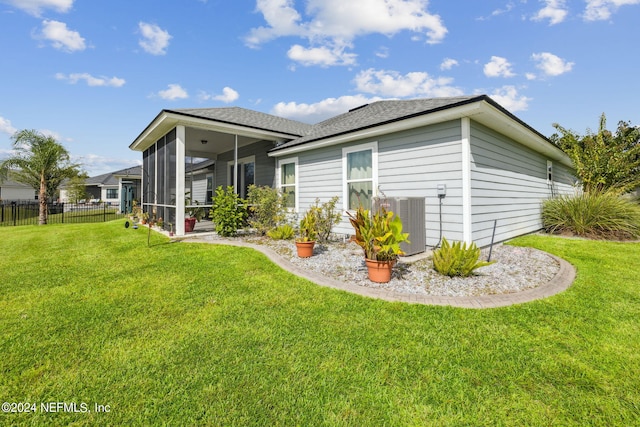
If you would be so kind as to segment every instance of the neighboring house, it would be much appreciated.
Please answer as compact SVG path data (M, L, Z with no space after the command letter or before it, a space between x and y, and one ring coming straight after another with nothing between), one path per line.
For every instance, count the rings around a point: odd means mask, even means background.
M575 178L570 159L544 136L507 111L486 95L475 96L427 99L377 101L314 125L310 125L240 108L226 108L163 110L130 145L131 149L143 152L143 169L150 177L153 196L143 189L144 209L161 209L159 215L175 223L177 236L183 234L184 198L171 196L184 194L187 183L188 157L211 159L214 165L213 186L232 185L243 198L249 184L274 186L286 193L289 206L295 212L304 213L317 197L323 202L337 195L340 199L338 209L353 210L360 203L370 207L375 197L396 198L416 198L424 207L424 218L418 219L426 237L425 246L436 246L442 234L450 240L474 241L480 246L489 245L496 224L495 242L541 229L540 209L542 201L552 195L571 191ZM353 234L345 214L343 220L334 230L338 233Z
M85 182L86 190L88 197L84 202L98 201L105 202L119 207L120 212L131 212L132 204L135 199L139 202L142 188L141 179L142 174L140 165L134 167L128 168L92 177L87 178ZM76 202L68 199L68 189L63 185L60 192L60 198L62 202Z
M14 181L9 178L3 181L0 181L0 201L4 201L33 200L37 200L38 192L32 187L28 185Z

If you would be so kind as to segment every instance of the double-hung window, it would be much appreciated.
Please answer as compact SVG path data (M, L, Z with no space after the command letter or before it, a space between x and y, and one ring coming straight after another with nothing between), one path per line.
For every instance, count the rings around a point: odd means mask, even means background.
M372 199L375 194L377 186L377 142L344 148L343 149L342 155L343 159L343 175L344 197L348 210L356 210L360 204L369 210L372 205Z
M287 159L279 161L279 180L280 190L284 196L285 201L285 205L288 209L295 210L297 209L297 185L298 167L297 158Z

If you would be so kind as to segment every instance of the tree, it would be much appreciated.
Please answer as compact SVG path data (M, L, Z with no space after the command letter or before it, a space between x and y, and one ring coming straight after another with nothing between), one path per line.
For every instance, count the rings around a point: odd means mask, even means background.
M39 196L39 225L47 224L47 199L54 196L56 191L64 179L79 175L79 165L71 163L69 154L66 149L51 136L47 136L35 130L22 130L15 133L12 138L15 154L0 163L0 176L6 176L11 171L12 178L19 182L29 185L38 191Z
M586 135L582 136L555 123L552 125L561 133L552 135L550 139L571 158L575 166L578 177L582 182L583 190L587 192L609 190L619 193L626 193L640 186L640 128L631 126L628 122L620 121L615 134L606 129L606 117L604 112L600 119L598 132L594 134L588 128Z
M72 177L67 184L67 192L69 201L72 201L76 203L80 200L87 199L88 195L86 187L86 181L88 177L87 172L81 172L76 176Z

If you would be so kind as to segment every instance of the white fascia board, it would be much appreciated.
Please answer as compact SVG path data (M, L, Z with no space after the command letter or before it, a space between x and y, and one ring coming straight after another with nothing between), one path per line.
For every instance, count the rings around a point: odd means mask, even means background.
M294 139L296 136L279 132L259 129L238 125L220 122L210 119L186 116L170 112L163 111L130 146L131 150L143 151L172 129L178 125L236 135L251 138L276 141Z
M327 138L276 151L267 154L271 157L279 157L298 153L318 148L361 140L367 138L376 138L382 135L398 132L447 121L459 119L462 117L475 115L481 112L479 103L474 103L461 106L394 122L345 134Z
M154 119L129 147L131 149L135 151L144 151L156 142L160 138L177 125L177 120L170 121L168 116L164 111Z

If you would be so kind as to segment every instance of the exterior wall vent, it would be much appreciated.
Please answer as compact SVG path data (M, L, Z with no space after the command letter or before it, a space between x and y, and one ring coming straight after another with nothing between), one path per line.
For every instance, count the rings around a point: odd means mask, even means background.
M414 197L410 198L406 197L396 197L394 198L376 198L374 201L374 209L378 210L382 205L387 211L391 211L401 218L403 226L403 232L409 233L409 237L410 243L401 243L401 249L408 255L412 255L424 252L426 248L425 200L425 198Z

